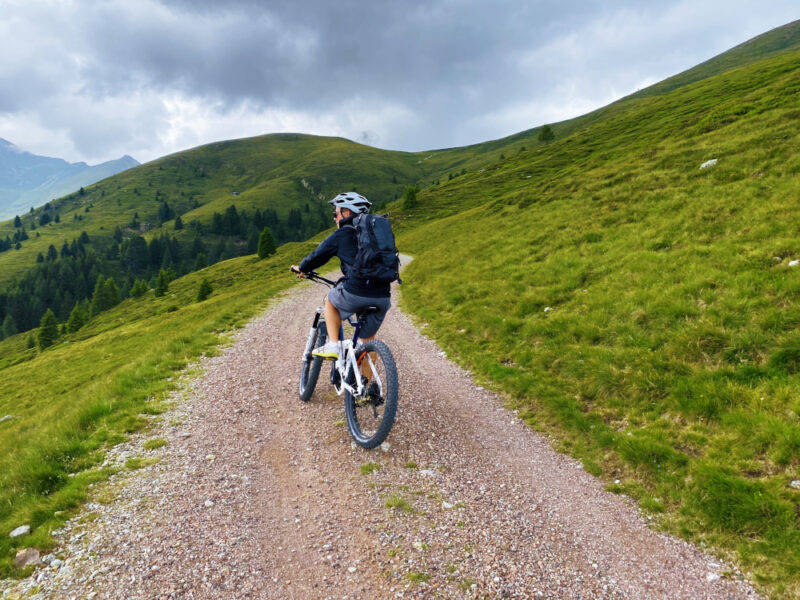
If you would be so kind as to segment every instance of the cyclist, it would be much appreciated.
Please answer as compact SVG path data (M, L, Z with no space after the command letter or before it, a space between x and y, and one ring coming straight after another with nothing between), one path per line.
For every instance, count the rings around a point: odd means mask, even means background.
M366 321L360 332L361 340L372 339L378 331L391 304L390 297L390 284L386 282L367 281L357 275L353 266L358 248L355 228L352 222L355 217L369 212L371 204L365 197L354 192L347 192L338 195L328 202L334 207L334 219L337 224L337 229L297 266L292 267L301 273L297 277L303 277L306 273L322 266L335 256L339 257L342 272L344 276L328 294L324 308L324 314L328 338L327 343L313 350L312 355L334 360L338 359L340 350L339 335L340 325L344 319L368 306L376 306L380 310L366 315Z

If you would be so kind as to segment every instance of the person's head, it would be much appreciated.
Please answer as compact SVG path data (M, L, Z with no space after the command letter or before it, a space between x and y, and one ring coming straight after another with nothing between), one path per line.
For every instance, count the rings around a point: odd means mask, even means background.
M338 225L339 221L342 219L363 214L368 213L371 205L371 203L363 196L354 192L348 192L339 194L328 202L334 207L334 219Z

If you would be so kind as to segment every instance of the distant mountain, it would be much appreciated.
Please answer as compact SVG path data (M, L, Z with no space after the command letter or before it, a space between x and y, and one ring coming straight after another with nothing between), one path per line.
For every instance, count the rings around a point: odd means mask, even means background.
M84 162L70 163L62 159L35 155L19 148L10 142L0 138L0 219L6 219L27 211L33 206L37 206L130 168L139 165L138 161L126 155L118 159L91 166Z

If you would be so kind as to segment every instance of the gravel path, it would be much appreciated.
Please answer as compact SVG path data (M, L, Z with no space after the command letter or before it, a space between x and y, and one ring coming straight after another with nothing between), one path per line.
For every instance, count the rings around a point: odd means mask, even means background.
M575 461L552 450L550 443L528 429L489 392L480 388L431 341L421 335L399 309L392 308L380 336L393 350L400 375L400 405L388 449L365 451L350 444L341 399L333 393L324 369L314 396L307 405L297 399L297 371L312 312L321 301L325 289L307 284L294 289L242 330L220 356L204 360L205 375L186 382L175 398L176 405L150 432L114 449L108 461L122 464L133 455L160 459L157 463L136 471L125 470L102 487L82 514L59 532L63 545L30 579L0 588L9 597L33 592L33 598L190 598L325 599L442 598L757 598L745 582L721 574L735 570L684 542L652 531L629 500L609 493ZM141 450L143 440L163 437L169 444L153 451Z

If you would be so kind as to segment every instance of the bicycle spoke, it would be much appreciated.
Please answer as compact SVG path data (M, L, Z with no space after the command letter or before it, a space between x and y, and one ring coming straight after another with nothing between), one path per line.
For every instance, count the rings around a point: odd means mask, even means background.
M366 448L372 448L380 444L387 436L394 420L397 401L397 376L393 358L388 348L381 341L371 341L364 344L360 373L367 381L362 396L347 395L345 404L349 429L356 443Z

